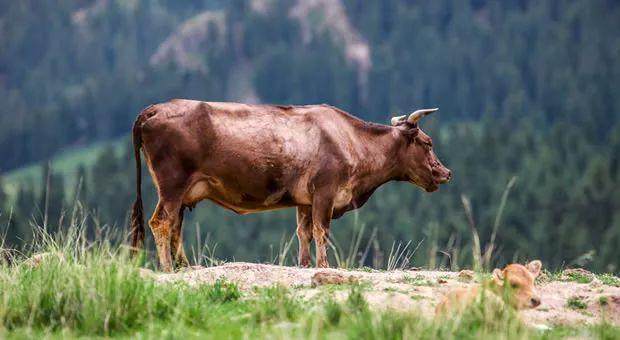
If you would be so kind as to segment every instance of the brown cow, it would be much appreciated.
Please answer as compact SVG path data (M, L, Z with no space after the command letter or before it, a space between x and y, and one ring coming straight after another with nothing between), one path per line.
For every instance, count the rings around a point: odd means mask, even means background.
M187 266L188 262L182 245L181 232L184 208L194 206L201 200L208 199L223 207L242 214L297 206L297 234L299 241L299 265L310 266L310 241L316 240L316 267L328 267L326 245L331 220L363 205L379 186L391 180L408 181L431 192L450 179L451 173L438 159L432 150L432 140L417 125L418 119L438 109L418 110L410 115L392 118L392 126L365 122L337 108L325 105L292 106L270 105L254 105L176 99L148 107L139 114L133 127L133 138L137 179L137 196L132 215L132 248L136 251L143 247L144 233L141 193L140 151L141 147L158 192L159 201L150 222L162 271L171 271L173 258L179 266Z

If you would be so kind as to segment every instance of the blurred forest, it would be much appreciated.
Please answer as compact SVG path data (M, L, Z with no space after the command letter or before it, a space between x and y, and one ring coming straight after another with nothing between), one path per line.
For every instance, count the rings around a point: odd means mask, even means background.
M472 226L478 231L483 246L490 241L493 228L497 225L495 263L540 258L549 267L580 265L599 271L620 272L620 2L612 0L504 0L366 1L362 0L252 1L196 0L68 0L48 1L0 1L0 222L7 227L5 246L18 246L32 237L31 225L45 220L49 229L57 228L62 216L70 215L78 201L91 212L94 223L125 230L134 191L133 157L127 137L136 114L145 106L177 97L207 100L302 104L330 103L367 120L386 124L391 116L424 107L440 106L440 112L422 122L422 128L434 138L435 152L453 172L453 181L432 195L407 184L393 183L380 188L363 208L332 223L334 239L346 250L357 229L365 228L362 244L372 243L371 255L380 262L394 241L409 241L419 246L413 258L413 265L464 266L471 264ZM188 248L207 238L217 245L215 256L231 260L268 261L295 232L295 209L240 217L205 201L185 217L185 240ZM70 176L58 170L49 159L60 153L111 140L121 140L122 148L100 147L93 162L75 162ZM40 164L37 174L17 183L8 183L11 176L30 164ZM156 202L152 184L147 180L145 205L151 209ZM510 179L516 178L507 196L504 209L498 209ZM373 229L376 241L370 242Z

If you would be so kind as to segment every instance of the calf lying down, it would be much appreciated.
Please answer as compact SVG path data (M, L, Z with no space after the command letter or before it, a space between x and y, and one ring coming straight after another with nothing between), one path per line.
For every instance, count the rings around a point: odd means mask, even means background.
M472 287L456 289L448 293L436 307L436 314L445 314L455 312L462 312L466 307L478 302L483 298L492 304L504 305L504 301L511 305L514 309L523 309L534 308L540 305L541 299L536 290L534 282L541 272L542 264L540 260L530 261L526 266L519 264L510 264L503 269L495 269L492 273L492 279Z

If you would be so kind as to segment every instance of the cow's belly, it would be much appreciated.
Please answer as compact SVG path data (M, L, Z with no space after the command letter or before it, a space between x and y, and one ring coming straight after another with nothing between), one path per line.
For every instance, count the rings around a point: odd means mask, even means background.
M261 192L241 190L228 186L217 179L213 178L208 178L196 182L188 189L183 199L183 204L192 207L202 200L208 199L223 207L241 214L281 209L300 205L311 204L307 200L296 197L294 189L282 188L273 192Z
M208 199L225 208L242 214L280 209L303 205L312 205L312 200L311 196L307 189L307 182L304 178L288 187L283 187L277 190L270 192L266 192L254 190L245 190L227 184L221 180L213 177L206 177L196 182L187 190L183 200L184 205L192 207L202 200ZM334 198L334 210L349 210L354 197L352 184L347 182L347 185L340 187Z
M334 200L334 209L341 209L350 205L352 201L353 197L352 187L350 185L346 185L348 186L341 187L336 193Z

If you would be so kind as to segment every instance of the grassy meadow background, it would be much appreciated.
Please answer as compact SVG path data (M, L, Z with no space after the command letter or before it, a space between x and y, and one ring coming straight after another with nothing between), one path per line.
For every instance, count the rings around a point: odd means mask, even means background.
M412 266L456 268L472 266L472 244L477 233L483 250L494 244L489 266L540 258L551 269L580 265L596 272L620 273L620 21L620 2L606 0L547 1L511 0L364 1L360 0L307 1L139 0L66 0L50 2L0 0L0 224L4 233L3 249L27 249L34 240L33 226L43 226L51 235L65 227L76 206L87 213L87 239L96 239L103 229L125 232L134 189L133 162L128 135L136 114L147 105L173 98L297 104L330 103L369 121L388 123L390 117L425 107L441 107L438 113L422 121L422 128L434 139L435 152L454 173L453 181L431 195L406 183L390 183L379 189L363 208L332 223L334 241L344 254L356 241L365 258L352 254L357 264L385 268L392 246L410 244ZM213 256L224 260L273 261L295 231L294 209L239 217L205 201L185 217L184 239L189 252L200 258L205 242ZM147 179L145 207L154 208L156 194Z

